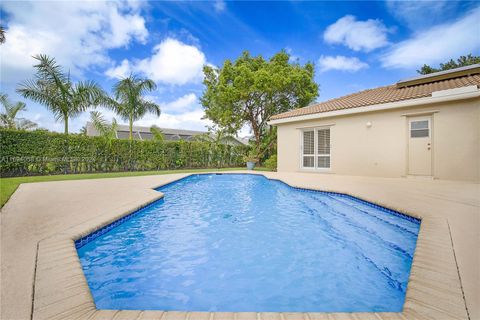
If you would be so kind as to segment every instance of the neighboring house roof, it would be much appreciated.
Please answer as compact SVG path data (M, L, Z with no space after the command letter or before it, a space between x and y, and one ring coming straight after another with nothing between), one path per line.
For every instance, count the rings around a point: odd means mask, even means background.
M171 141L184 140L189 141L193 139L194 137L202 135L210 135L210 133L206 131L186 130L182 129L160 128L156 127L161 131L164 136L165 140ZM153 139L153 135L150 131L150 127L138 126L132 126L133 138L137 140L149 140ZM118 125L117 130L117 138L122 139L129 139L129 125ZM86 127L88 136L97 136L100 134L98 132L91 122L87 122ZM232 137L230 139L225 139L225 144L244 144L242 140L238 138Z
M161 128L157 128L163 133L165 139L170 141L183 140L191 140L196 136L207 134L209 133L205 131L186 130L182 129ZM134 138L140 140L149 140L153 139L153 135L150 131L150 127L138 126L133 126ZM117 133L117 137L121 139L129 139L129 125L118 125Z
M163 134L174 135L181 135L192 136L204 134L209 133L206 131L186 130L182 129L160 128L159 128L162 132ZM133 126L133 131L143 133L150 133L150 128L152 127L140 126ZM129 126L127 125L118 125L118 131L125 131L129 132Z
M434 73L397 82L396 84L362 91L298 109L293 110L272 116L269 120L275 120L295 117L340 110L401 101L425 97L431 97L433 92L469 86L480 86L480 64L476 64L471 66L445 71Z

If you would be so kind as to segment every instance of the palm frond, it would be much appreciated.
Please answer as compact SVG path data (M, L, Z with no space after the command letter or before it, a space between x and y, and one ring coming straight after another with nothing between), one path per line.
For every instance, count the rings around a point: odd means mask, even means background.
M48 56L44 54L40 54L32 57L37 60L38 60L38 64L34 65L37 71L36 76L37 79L54 83L63 93L68 94L69 78L64 72L61 66L57 64L55 58Z
M157 85L156 84L153 80L149 79L139 79L138 82L139 91L142 95L144 93L153 91L157 89Z
M103 116L100 112L96 111L91 111L90 114L90 119L93 125L99 132L103 131L106 125L107 125L107 121L103 118Z
M153 126L150 128L150 132L153 136L153 139L156 141L163 142L165 139L164 135L160 128L156 127L157 126Z
M142 106L145 111L146 114L148 112L153 114L157 116L158 118L161 114L161 109L159 105L153 102L146 100L141 99L139 102Z
M25 102L18 102L12 103L8 98L7 94L2 94L0 97L0 102L2 103L5 112L0 114L0 126L10 129L25 130L33 128L37 126L37 124L27 119L23 118L17 118L18 113L27 110Z
M43 105L52 112L57 120L60 119L63 112L63 107L64 103L62 103L61 98L55 88L48 84L40 81L30 80L26 80L20 84L16 91L25 98L36 102Z
M8 101L8 95L3 93L1 93L0 96L0 102L2 105L6 102Z
M13 124L12 123L10 119L6 113L1 113L0 116L0 126L4 128L7 128L12 129Z
M14 119L15 117L16 119L17 114L22 111L26 111L26 104L23 102L18 102L14 104L13 104L9 110L7 112L10 117Z
M79 131L80 134L86 136L87 134L87 128L86 126L82 126L82 127Z
M109 124L108 122L99 111L91 111L90 114L90 119L92 123L95 128L100 134L103 137L109 141L115 138L116 138L116 133L118 126L117 122L115 118L112 120L112 124Z
M82 81L75 84L72 88L71 97L72 101L71 102L70 115L74 116L80 113L93 106L97 106L101 104L103 100L106 95L101 87L93 81Z

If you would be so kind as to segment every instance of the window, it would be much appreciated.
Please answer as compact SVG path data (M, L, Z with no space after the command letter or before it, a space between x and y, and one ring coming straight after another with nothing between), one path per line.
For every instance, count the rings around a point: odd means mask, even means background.
M416 138L429 137L429 121L427 120L421 120L419 121L411 121L410 126L410 137L412 138Z
M304 131L303 134L303 167L310 168L314 168L315 152L315 142L314 140L315 134L314 130L310 131Z
M317 167L320 168L330 168L330 129L320 129L322 130L317 130Z
M325 129L324 128L320 129L312 129L304 130L302 136L302 168L310 168L329 169L331 164L330 158L330 128Z

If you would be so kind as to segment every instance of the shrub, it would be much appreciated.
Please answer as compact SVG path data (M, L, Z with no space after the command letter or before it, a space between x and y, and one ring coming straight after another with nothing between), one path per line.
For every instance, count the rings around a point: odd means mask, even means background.
M207 141L174 141L170 142L152 141L133 141L117 139L108 144L102 137L91 137L75 134L68 135L43 131L26 131L0 130L0 176L12 176L38 175L53 174L127 171L139 171L190 168L212 168L242 166L244 156L249 148L245 146L234 146L218 144Z
M267 168L273 171L276 171L277 169L277 156L276 154L272 154L265 162L266 163L264 163Z

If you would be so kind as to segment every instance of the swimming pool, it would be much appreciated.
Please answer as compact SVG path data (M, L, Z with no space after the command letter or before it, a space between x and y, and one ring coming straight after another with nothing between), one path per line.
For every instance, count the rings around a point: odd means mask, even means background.
M419 221L346 195L297 189L259 175L221 174L194 175L157 189L165 194L164 198L149 205L111 227L105 228L102 232L77 241L78 254L96 305L100 309L131 309L209 311L344 312L401 311L420 225Z

